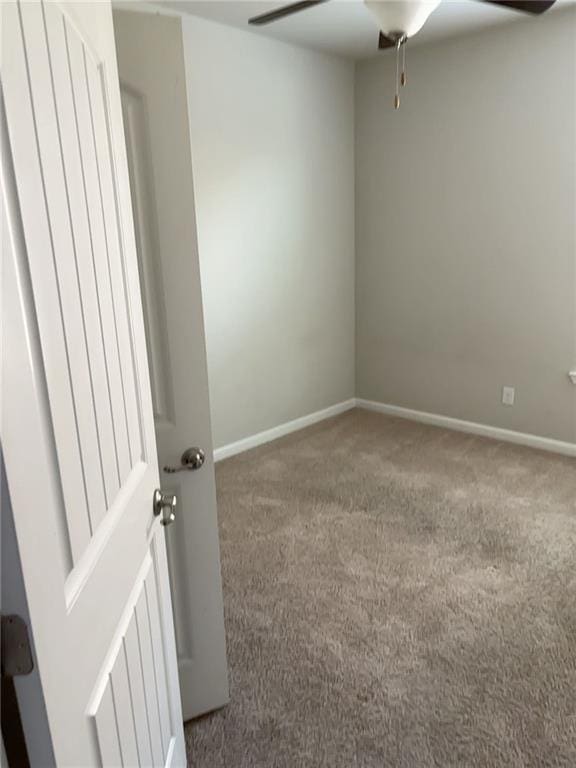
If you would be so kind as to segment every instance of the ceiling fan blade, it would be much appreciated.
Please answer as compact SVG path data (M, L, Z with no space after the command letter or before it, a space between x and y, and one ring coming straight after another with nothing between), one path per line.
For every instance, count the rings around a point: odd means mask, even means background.
M248 23L252 25L264 25L315 6L328 1L326 0L302 0L291 4L257 16L250 18Z
M390 48L394 48L396 45L395 41L389 37L388 37L382 32L380 32L379 35L378 45L378 49L381 50Z
M535 15L542 14L554 5L557 0L481 0L484 2L519 11L529 13Z

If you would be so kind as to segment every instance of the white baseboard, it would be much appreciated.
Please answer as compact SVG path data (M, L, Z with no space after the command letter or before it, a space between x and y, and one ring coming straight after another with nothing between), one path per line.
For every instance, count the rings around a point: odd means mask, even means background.
M269 442L328 418L338 415L355 407L356 402L353 398L302 417L221 447L214 450L214 461L219 461Z
M353 398L329 407L221 447L214 450L214 460L217 462L269 442L356 407L392 416L512 443L560 454L576 458L576 444L477 423L373 401Z
M510 430L425 412L410 409L378 402L361 399L356 399L356 406L362 408L376 412L459 431L517 444L569 456L576 457L576 444Z

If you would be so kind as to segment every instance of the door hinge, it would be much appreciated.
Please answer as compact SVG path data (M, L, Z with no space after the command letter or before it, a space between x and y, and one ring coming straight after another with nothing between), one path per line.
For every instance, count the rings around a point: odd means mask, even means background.
M33 659L26 622L19 615L1 615L1 672L3 677L12 677L30 674L34 667Z

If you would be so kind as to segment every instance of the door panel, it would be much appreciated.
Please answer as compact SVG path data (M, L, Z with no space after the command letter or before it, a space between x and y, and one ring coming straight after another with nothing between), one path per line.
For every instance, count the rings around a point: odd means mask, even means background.
M116 634L96 685L94 696L88 707L88 715L95 720L101 754L120 752L123 765L144 765L153 754L153 765L170 764L170 757L175 747L175 725L172 721L167 692L169 687L164 659L166 652L160 630L161 623L158 608L158 595L152 558L147 555L127 603Z
M3 135L3 218L10 237L3 286L3 325L6 375L3 382L2 440L19 551L53 749L58 766L134 765L153 757L154 765L185 765L185 759L164 532L153 512L152 495L159 482L145 343L110 6L106 3L2 3L2 77L7 135Z
M114 445L114 452L106 453L108 486L107 493L109 499L118 489L120 484L127 476L130 466L128 438L124 417L118 349L112 349L109 340L114 338L112 324L113 318L109 275L102 275L101 260L96 260L88 206L86 176L83 165L74 96L69 75L67 33L58 8L50 4L45 7L46 34L50 71L45 68L46 89L48 93L52 90L57 119L58 134L63 167L65 189L77 271L77 281L82 301L84 330L89 359L92 390L108 393L108 402L102 404L97 415L99 432L104 443ZM89 254L90 258L78 259L77 253ZM68 36L77 37L73 29Z
M121 83L121 95L135 225L135 232L138 255L151 382L152 399L155 425L174 423L174 394L169 353L167 320L163 277L159 259L160 243L150 133L148 119L148 108L144 94L133 89L125 83Z

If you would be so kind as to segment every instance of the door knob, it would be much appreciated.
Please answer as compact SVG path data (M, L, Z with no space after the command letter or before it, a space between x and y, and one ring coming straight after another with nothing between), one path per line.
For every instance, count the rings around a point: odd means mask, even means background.
M175 494L165 493L158 489L154 491L153 506L154 515L157 516L162 515L160 522L164 527L175 521L175 510L177 503L177 498Z
M181 457L181 465L177 467L164 466L164 471L168 473L173 473L188 470L192 471L200 469L203 465L205 461L205 453L201 448L195 447L190 447L184 451Z

